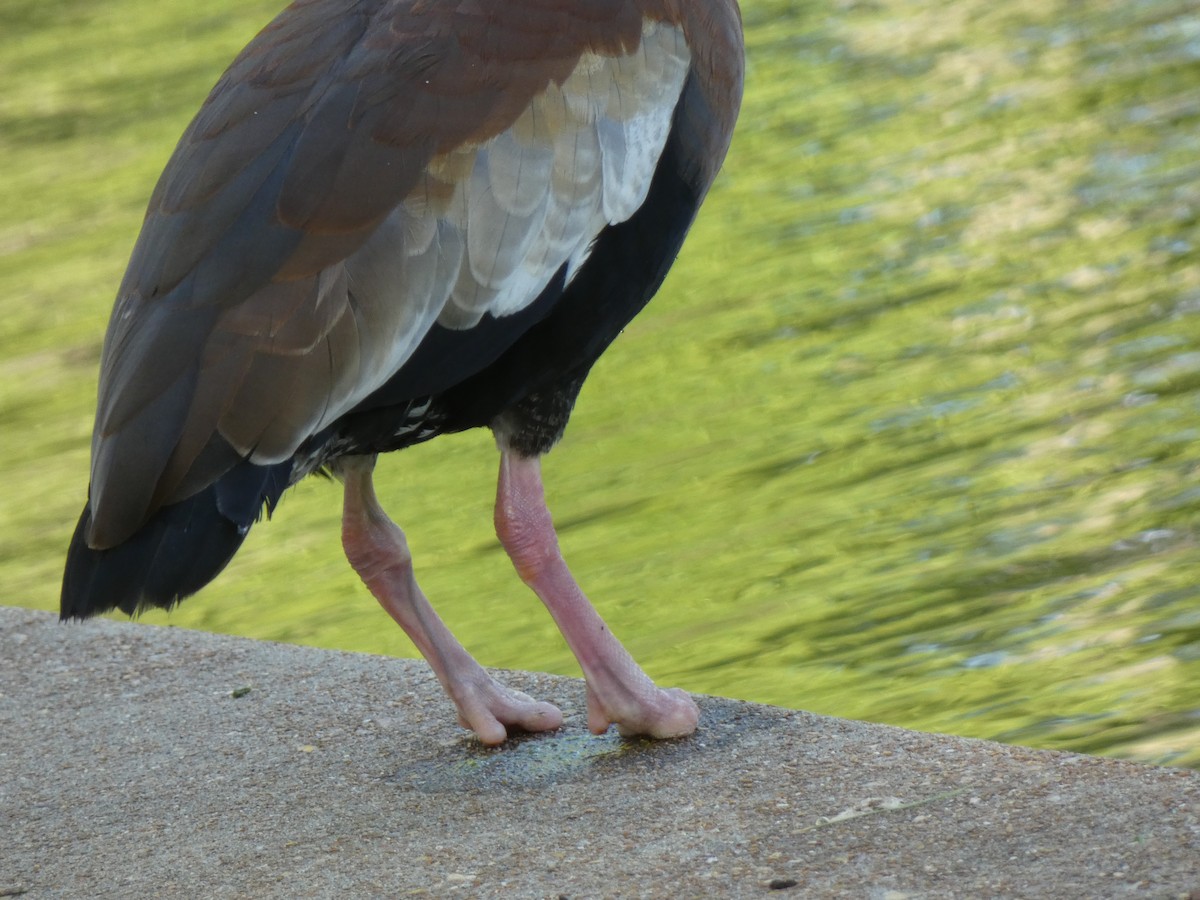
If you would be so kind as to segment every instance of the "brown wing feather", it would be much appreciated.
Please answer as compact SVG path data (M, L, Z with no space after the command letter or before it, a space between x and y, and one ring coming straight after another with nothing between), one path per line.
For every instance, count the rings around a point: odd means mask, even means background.
M635 0L501 0L493 3L362 0L300 0L263 31L224 74L180 142L154 193L106 335L93 451L90 546L104 548L124 541L157 509L203 488L239 458L285 459L325 416L330 403L381 374L367 370L370 343L413 336L382 334L370 306L356 307L349 284L410 279L414 284L449 277L445 262L465 253L460 235L436 230L396 209L415 189L417 205L454 202L475 158L439 198L439 180L457 148L474 148L511 127L549 85L563 85L585 55L622 55L639 48L645 18ZM419 292L383 297L403 309L388 314L387 329L428 328L437 312ZM398 241L433 242L431 255L391 259ZM662 7L654 16L674 21L687 13ZM356 253L357 268L338 265Z

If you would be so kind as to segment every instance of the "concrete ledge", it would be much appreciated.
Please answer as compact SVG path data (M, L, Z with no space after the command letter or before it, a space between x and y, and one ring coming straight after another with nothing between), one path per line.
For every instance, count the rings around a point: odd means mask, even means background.
M909 897L1200 897L1200 774L906 731L715 698L701 698L702 730L688 740L657 744L588 736L582 722L583 685L575 679L507 672L509 683L561 705L569 720L564 730L486 750L459 731L435 680L421 663L105 621L63 627L45 613L0 608L0 897L388 897L414 893L492 897L756 896L778 891L796 896Z

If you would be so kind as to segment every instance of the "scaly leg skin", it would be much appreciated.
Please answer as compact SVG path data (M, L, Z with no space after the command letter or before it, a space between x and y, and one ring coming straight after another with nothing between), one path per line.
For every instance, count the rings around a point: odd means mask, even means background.
M502 743L507 737L507 725L527 731L551 730L562 726L562 713L550 703L539 702L494 680L457 641L427 601L415 581L411 556L402 530L390 520L378 502L372 482L374 456L344 459L338 467L345 484L342 535L346 557L367 587L418 648L457 707L460 725L474 731L480 741L491 746Z
M692 733L698 725L699 709L682 689L658 689L613 635L574 580L560 552L557 537L545 500L538 457L526 457L502 447L495 517L496 533L523 581L532 588L547 607L580 664L587 683L588 722L591 732L601 734L614 722L623 736L642 735L658 738L674 738Z

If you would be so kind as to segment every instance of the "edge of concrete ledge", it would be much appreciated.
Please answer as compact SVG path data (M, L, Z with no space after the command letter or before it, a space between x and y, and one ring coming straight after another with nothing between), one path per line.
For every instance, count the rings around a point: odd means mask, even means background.
M485 749L458 728L440 688L424 663L108 621L63 626L48 613L0 607L0 897L247 897L444 895L526 897L752 896L781 890L799 896L915 897L1010 896L1200 897L1200 773L930 734L703 696L701 729L687 740L654 743L586 733L580 680L520 672L502 673L509 684L562 706L568 723L556 733L517 738L498 749Z

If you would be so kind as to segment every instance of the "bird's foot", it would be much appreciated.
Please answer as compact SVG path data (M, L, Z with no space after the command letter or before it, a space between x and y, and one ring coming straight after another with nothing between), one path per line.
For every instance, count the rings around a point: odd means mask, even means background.
M561 711L552 704L534 700L526 694L499 683L480 669L476 675L455 683L450 693L458 709L458 722L465 728L474 732L482 743L489 746L501 744L507 739L509 727L529 732L537 732L557 729L564 723Z
M550 612L580 664L587 682L589 730L599 735L615 724L624 736L640 735L660 739L691 735L699 723L699 709L681 689L660 690L640 668L591 605L563 561L549 510L546 506L538 459L505 449L502 453L495 514L496 532L522 580L535 591Z
M660 739L683 737L694 732L699 723L699 708L686 692L677 688L660 689L647 679L644 683L606 685L603 689L588 685L587 696L589 730L596 734L603 734L610 725L616 725L620 734L626 737L642 736Z

